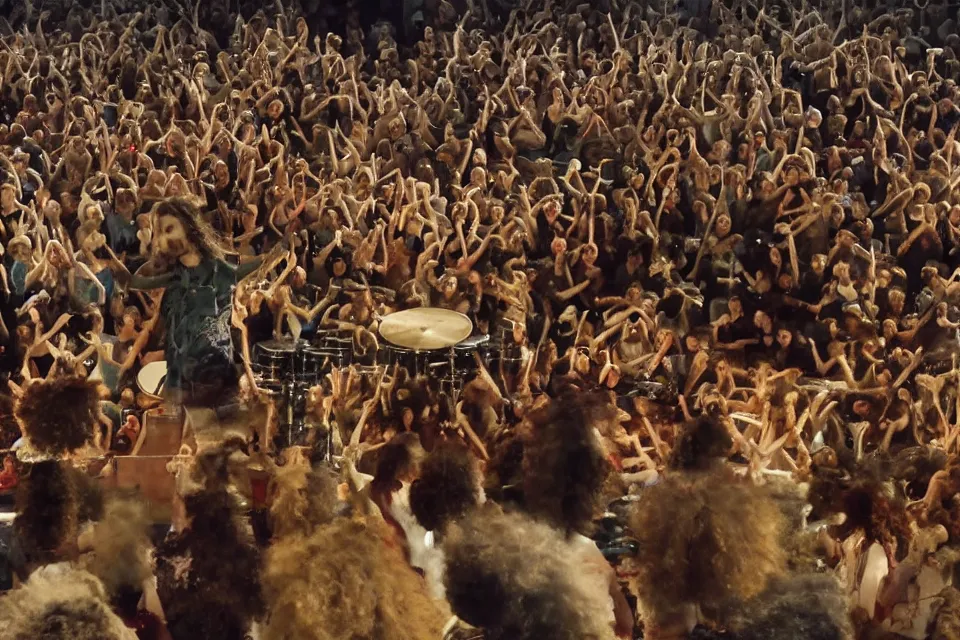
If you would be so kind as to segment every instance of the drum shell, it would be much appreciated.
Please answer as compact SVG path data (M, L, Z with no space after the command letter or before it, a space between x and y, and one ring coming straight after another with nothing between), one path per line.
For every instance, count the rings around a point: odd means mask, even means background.
M254 361L251 366L255 374L262 380L266 382L282 382L290 378L294 374L296 348L292 343L267 342L254 345Z

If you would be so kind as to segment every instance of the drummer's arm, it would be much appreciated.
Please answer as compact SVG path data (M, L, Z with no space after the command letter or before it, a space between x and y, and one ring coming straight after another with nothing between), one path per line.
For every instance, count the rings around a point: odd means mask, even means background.
M128 354L124 362L120 365L120 369L119 373L121 377L133 366L142 351L145 347L153 330L157 323L161 313L155 313L143 326Z
M132 290L150 291L166 287L173 277L171 273L162 273L158 275L147 276L140 273L145 270L153 266L147 263L131 276L128 288Z
M257 256L257 257L247 262L245 262L236 267L236 276L238 281L243 279L261 267L264 261L264 256Z

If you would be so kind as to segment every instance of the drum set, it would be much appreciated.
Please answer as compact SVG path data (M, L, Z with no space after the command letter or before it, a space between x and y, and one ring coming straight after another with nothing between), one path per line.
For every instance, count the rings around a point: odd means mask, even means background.
M418 308L396 312L384 317L379 326L381 342L375 353L366 352L362 358L354 346L353 331L333 329L319 331L311 341L287 339L265 341L254 345L252 367L258 387L274 397L278 412L282 445L304 444L309 437L307 402L312 387L328 385L327 374L355 364L362 371L404 370L410 378L426 378L455 404L465 384L479 369L480 363L487 367L496 359L498 350L489 335L473 335L473 323L466 315L440 308Z

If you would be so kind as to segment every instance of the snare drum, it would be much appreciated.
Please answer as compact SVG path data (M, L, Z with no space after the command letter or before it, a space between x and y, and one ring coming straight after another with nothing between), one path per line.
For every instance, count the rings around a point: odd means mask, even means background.
M479 354L486 367L489 363L489 356L491 349L491 340L489 335L477 335L469 338L454 346L454 367L457 372L471 372L477 370L476 361L474 355Z
M140 371L137 376L137 384L143 394L153 399L160 400L162 395L167 369L167 365L165 361L156 361L145 365Z
M296 365L294 375L295 382L312 386L319 383L325 374L341 361L340 353L313 345L306 345L296 352Z
M273 340L259 343L254 346L254 358L253 369L259 378L265 381L282 382L293 374L296 349L296 344L291 340Z

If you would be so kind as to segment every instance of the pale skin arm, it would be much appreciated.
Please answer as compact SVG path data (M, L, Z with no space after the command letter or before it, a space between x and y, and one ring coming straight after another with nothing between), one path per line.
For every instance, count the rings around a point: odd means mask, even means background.
M30 363L31 359L35 354L39 353L42 348L48 345L48 341L62 329L70 320L73 316L70 314L63 314L57 319L52 328L41 336L28 348L24 358L21 373L25 380L31 379L30 370Z

